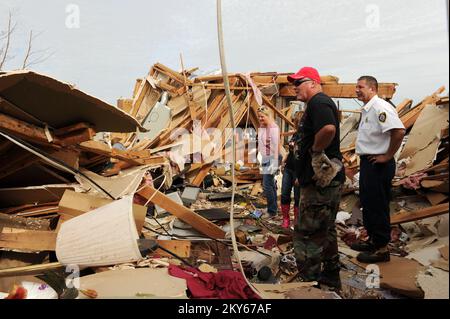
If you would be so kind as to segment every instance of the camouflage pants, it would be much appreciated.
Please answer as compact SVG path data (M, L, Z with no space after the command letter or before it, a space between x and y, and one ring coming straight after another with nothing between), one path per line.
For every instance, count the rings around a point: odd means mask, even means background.
M300 206L298 222L294 229L294 250L300 276L307 281L317 281L322 271L326 273L331 272L339 271L339 260L335 222L336 215L339 208L341 183L333 181L328 187L320 188L314 185L310 185L300 189Z

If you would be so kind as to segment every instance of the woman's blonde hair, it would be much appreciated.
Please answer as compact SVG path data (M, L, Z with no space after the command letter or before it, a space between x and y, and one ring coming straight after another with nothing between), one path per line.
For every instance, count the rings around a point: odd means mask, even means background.
M266 115L270 117L271 115L271 114L268 107L263 105L264 106L259 107L257 111Z

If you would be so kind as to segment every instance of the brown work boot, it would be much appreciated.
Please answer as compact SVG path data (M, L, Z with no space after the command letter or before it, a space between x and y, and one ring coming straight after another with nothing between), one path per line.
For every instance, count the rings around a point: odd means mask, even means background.
M369 264L374 263L382 262L386 262L390 261L390 254L388 249L387 246L368 252L363 252L359 254L358 253L357 260L360 262Z

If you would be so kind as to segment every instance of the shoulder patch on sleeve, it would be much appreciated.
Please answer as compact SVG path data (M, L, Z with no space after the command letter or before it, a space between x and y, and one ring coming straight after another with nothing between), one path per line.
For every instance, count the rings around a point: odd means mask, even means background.
M381 112L378 117L379 121L383 123L385 122L387 117L386 112Z

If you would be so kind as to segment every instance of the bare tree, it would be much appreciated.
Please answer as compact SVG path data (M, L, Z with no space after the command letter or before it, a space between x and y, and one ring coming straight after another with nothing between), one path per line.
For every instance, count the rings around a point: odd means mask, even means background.
M4 40L5 41L5 45L0 50L0 56L1 54L0 61L0 70L2 70L5 64L9 57L8 55L10 47L11 40L12 34L14 31L17 23L13 23L12 19L12 15L10 11L9 13L7 31L1 33L1 37L0 40Z
M29 68L30 66L38 64L46 60L52 56L54 52L49 52L49 49L38 50L34 51L32 48L32 44L34 39L38 37L41 34L33 35L33 30L31 30L30 32L26 53L21 68L24 69Z
M33 29L30 32L27 46L23 62L22 61L21 69L29 68L30 66L35 65L44 61L51 57L54 54L48 50L50 49L36 50L33 49L33 41L41 34L33 34ZM13 20L13 16L11 12L9 12L7 30L2 32L0 30L0 41L4 41L4 46L0 48L0 71L5 68L6 62L10 60L15 57L10 55L10 51L12 39L12 35L15 29L17 24Z

